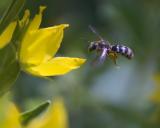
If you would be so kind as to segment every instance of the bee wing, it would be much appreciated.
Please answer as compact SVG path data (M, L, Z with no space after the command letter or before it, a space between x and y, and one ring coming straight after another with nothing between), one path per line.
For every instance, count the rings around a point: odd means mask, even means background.
M93 66L99 66L103 64L106 59L108 55L108 49L106 48L105 47L102 51L96 58L93 62L93 64L92 62Z
M109 41L105 40L104 39L97 31L92 25L90 25L88 26L91 31L96 35L98 36L98 37L101 41L105 41L106 44L110 45Z
M90 25L88 26L91 31L96 35L98 36L100 40L103 40L102 36L100 35L92 25Z

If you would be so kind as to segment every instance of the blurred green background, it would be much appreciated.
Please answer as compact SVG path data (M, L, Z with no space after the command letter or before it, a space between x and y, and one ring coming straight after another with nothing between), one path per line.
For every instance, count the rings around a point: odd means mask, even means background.
M160 45L160 0L149 1L151 0L33 0L27 0L25 7L30 9L33 16L37 12L40 5L46 5L47 8L44 14L41 27L46 27L63 23L67 23L71 26L66 29L62 44L57 56L61 56L82 57L87 58L87 62L79 69L63 76L54 77L50 80L30 76L22 73L13 87L12 91L14 99L22 111L33 107L47 99L53 99L57 96L63 96L68 109L70 128L149 128L160 127L160 104L150 98L154 95L156 88L154 78L160 71L160 55L159 51ZM108 40L113 44L123 44L129 46L134 50L135 56L133 60L127 60L126 58L119 56L117 62L120 68L117 68L110 59L107 59L103 66L97 68L90 66L95 57L95 53L88 53L87 48L90 41L98 40L97 36L92 33L88 28L90 24L94 26L104 38ZM2 14L7 4L10 0L2 0L0 7L0 14Z

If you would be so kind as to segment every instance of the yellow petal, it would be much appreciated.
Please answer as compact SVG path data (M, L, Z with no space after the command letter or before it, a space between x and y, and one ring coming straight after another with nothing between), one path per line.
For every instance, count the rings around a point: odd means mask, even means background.
M37 66L35 66L25 67L26 72L27 72L33 75L40 76L49 76L62 75L67 73L73 70L74 69L76 69L80 67L85 61L85 59L76 58L62 57L58 57L54 58L47 62L41 64Z
M30 11L27 9L27 11L26 9L23 17L20 21L19 19L19 25L21 28L25 26L25 25L29 23Z
M66 110L64 105L64 101L60 98L56 99L54 103L50 108L48 112L44 115L41 115L44 117L41 117L32 121L28 126L27 128L68 128L68 119Z
M34 30L38 29L41 23L42 19L42 14L46 7L44 6L40 6L39 13L36 15L35 16L31 22L29 26L28 31Z
M155 83L155 85L159 86L160 88L160 74L155 74L153 79Z
M158 73L159 74L155 74L153 77L153 78L155 85L155 91L154 89L153 93L150 98L153 103L158 103L156 104L160 103L160 74Z
M14 104L8 101L6 101L6 97L5 99L2 100L1 98L0 103L0 118L1 116L0 121L0 127L3 128L20 128L19 115L19 113Z
M4 30L0 36L0 49L7 45L11 40L12 38L13 33L16 27L17 22L13 22L9 24L5 30Z
M20 50L20 59L21 63L26 64L38 65L39 64L48 60L52 58L53 56L57 51L60 46L61 40L62 42L63 34L63 29L69 25L65 24L62 24L62 25L51 27L43 29L35 30L37 31L32 31L26 34L26 35L22 41L21 47Z

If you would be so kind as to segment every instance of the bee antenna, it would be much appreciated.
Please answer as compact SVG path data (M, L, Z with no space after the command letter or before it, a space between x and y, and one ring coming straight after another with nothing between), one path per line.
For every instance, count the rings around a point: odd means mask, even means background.
M103 39L100 35L92 25L90 25L88 26L90 30L100 38L100 40L104 40Z

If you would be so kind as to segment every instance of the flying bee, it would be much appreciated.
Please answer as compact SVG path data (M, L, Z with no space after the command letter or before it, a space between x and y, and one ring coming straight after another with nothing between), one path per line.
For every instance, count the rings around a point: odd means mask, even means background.
M108 42L109 41L103 39L95 29L91 26L89 26L89 27L93 33L97 35L100 38L98 39L100 40L91 42L88 48L89 51L92 52L90 51L95 51L101 55L98 57L98 61L101 63L103 63L106 59L108 57L112 59L115 64L116 64L116 61L118 57L118 54L120 54L127 58L128 59L132 59L134 57L134 53L133 53L132 49L124 45L118 45L120 44L112 45Z

